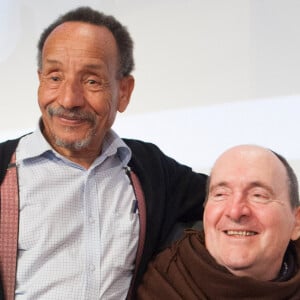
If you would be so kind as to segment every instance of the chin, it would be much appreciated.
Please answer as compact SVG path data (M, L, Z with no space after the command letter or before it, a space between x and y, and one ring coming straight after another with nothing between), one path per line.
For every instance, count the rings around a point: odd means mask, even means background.
M65 148L71 150L77 151L82 150L88 147L91 143L91 137L90 137L83 139L78 139L74 140L68 139L64 139L56 137L55 140L55 145L61 148Z
M233 272L236 272L243 271L247 269L253 265L253 261L248 258L246 260L245 258L243 259L236 256L231 259L226 258L223 262L224 266L228 269Z

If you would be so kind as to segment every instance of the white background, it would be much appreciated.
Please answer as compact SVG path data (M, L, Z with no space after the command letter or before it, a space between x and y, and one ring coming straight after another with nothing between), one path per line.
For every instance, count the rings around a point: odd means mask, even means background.
M300 177L300 145L298 138L300 103L300 0L294 0L130 0L78 1L70 0L0 0L0 140L14 137L35 128L39 115L36 94L38 84L36 72L36 44L42 30L59 15L80 5L87 5L114 16L127 26L135 42L136 69L133 74L137 82L130 105L126 112L118 116L114 128L121 136L141 139L158 144L163 151L178 160L191 166L197 171L208 172L216 157L228 147L243 143L253 143L269 147L287 157Z

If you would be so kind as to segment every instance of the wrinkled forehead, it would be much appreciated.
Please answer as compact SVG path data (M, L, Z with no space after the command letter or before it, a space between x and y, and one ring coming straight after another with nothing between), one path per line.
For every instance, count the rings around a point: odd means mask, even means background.
M90 50L88 51L98 52L101 54L110 54L115 57L119 56L118 55L118 51L116 41L113 35L106 27L82 22L65 22L56 27L49 35L46 40L44 45L43 52L46 50L58 48L64 49L69 48L75 51Z

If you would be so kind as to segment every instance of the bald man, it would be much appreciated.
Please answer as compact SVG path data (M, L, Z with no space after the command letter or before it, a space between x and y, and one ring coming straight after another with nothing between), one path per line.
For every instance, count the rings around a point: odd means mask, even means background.
M187 230L184 237L158 255L154 261L150 263L148 270L138 291L138 299L264 299L300 299L300 215L298 185L296 176L288 162L280 155L268 149L259 146L249 145L241 145L232 148L223 153L217 160L214 165L209 179L203 221L204 231Z

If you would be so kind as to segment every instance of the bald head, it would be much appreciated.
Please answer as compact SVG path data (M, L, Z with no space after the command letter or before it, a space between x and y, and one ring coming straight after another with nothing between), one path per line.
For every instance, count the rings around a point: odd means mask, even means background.
M229 271L238 276L249 276L261 280L271 280L275 279L280 270L285 252L290 241L298 239L300 235L300 208L291 204L291 188L297 191L297 186L290 183L291 169L285 159L268 149L259 146L249 145L240 145L232 148L224 152L216 161L211 172L207 198L203 220L205 235L205 243L208 250L218 263L226 267Z
M212 169L209 182L210 186L212 178L216 175L220 178L227 178L229 174L229 171L235 168L242 178L246 173L253 172L253 177L261 176L262 180L274 178L278 181L278 189L286 192L290 203L293 208L299 206L299 199L298 184L296 176L293 170L285 158L275 152L263 147L255 145L238 145L227 150L217 159Z

